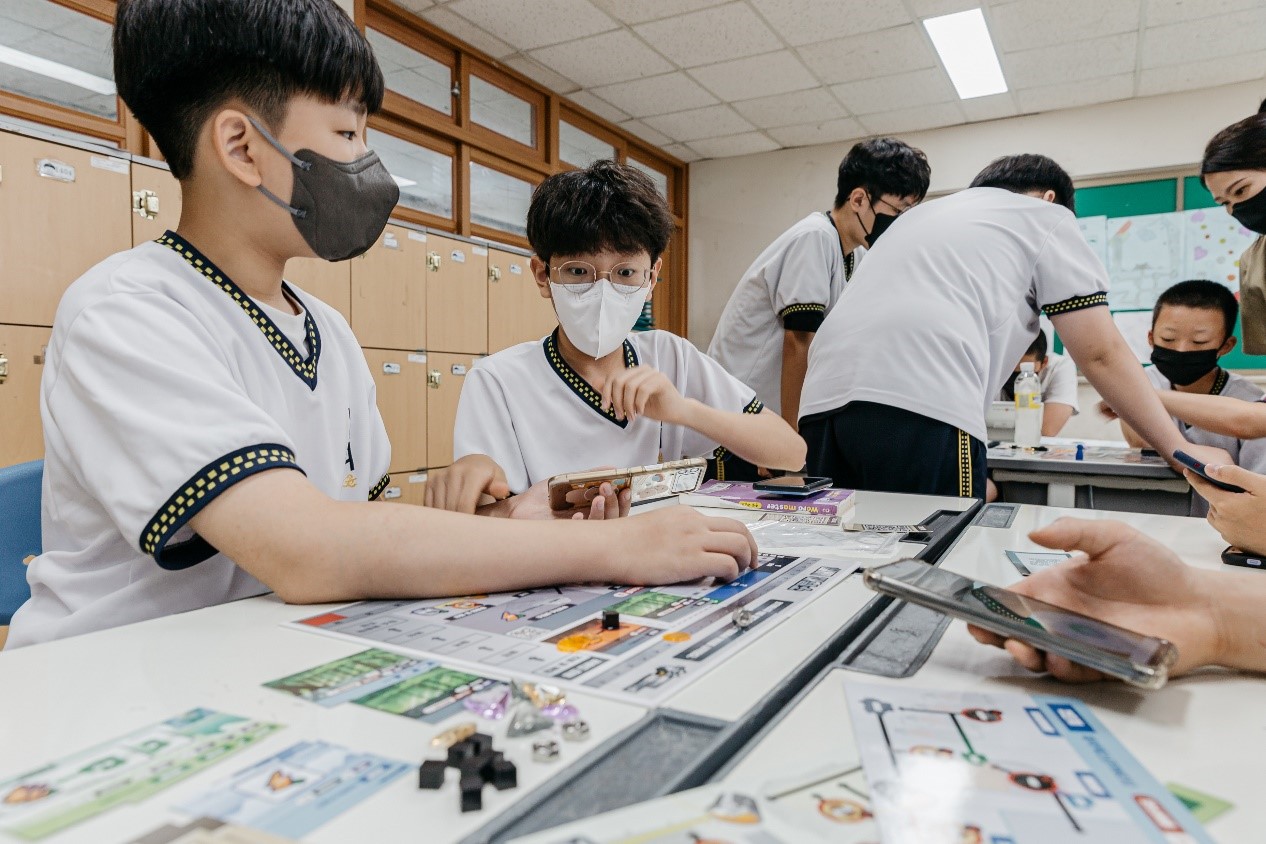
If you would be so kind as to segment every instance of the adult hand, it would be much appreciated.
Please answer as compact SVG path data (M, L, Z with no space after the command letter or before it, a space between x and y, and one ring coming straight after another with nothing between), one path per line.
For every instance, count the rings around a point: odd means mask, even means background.
M623 535L617 546L626 561L618 582L636 585L651 585L684 582L710 576L726 581L732 580L757 563L758 553L756 542L744 524L731 519L705 516L687 506L668 506L618 522Z
M432 470L424 495L425 506L469 514L474 514L484 495L500 500L509 496L510 491L504 472L498 464L485 454L470 454L456 461L449 468Z
M1169 673L1173 676L1218 661L1225 650L1218 624L1219 610L1199 571L1186 565L1168 549L1123 523L1064 518L1030 534L1030 539L1046 548L1083 552L1067 561L1033 575L1011 588L1017 592L1143 634L1167 639L1178 648L1179 660ZM1086 682L1105 679L1103 674L1057 655L1044 653L1031 646L969 625L969 631L980 642L1005 648L1018 663L1033 671L1045 671L1066 682Z
M683 423L688 413L688 401L683 397L670 379L661 372L649 366L642 365L621 370L605 382L601 394L601 408L613 408L617 418L632 421L643 415L662 422Z
M1190 470L1184 473L1190 484L1209 504L1208 521L1228 543L1241 549L1257 553L1266 552L1266 477L1234 465L1206 465L1206 470L1213 478L1242 488L1246 492L1238 493L1220 489Z

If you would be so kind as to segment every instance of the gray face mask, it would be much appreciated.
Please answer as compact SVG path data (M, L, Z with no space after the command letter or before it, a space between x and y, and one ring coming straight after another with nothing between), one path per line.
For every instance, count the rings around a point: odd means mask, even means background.
M261 185L257 188L269 199L290 213L298 230L316 255L328 261L342 261L361 255L373 245L383 230L399 198L399 188L376 154L371 151L350 162L337 162L306 148L291 154L255 118L247 118L267 141L291 162L294 181L289 204Z

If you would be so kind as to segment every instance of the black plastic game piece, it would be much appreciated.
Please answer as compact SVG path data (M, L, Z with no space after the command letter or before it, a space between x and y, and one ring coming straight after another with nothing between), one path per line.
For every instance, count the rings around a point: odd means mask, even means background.
M482 733L476 732L466 740L471 749L471 756L482 756L493 752L492 747L493 740L491 736Z
M619 612L614 610L604 610L602 618L602 630L619 630L621 625Z
M485 780L477 773L463 773L459 782L460 794L460 806L462 813L482 810L482 788Z
M447 765L444 761L436 760L428 760L423 762L419 768L419 788L426 789L440 789L444 782Z
M517 787L517 769L513 762L503 759L498 752L489 766L489 770L485 774L485 779L490 782L497 790L505 790Z
M462 812L482 810L482 785L491 784L500 791L517 787L517 767L505 758L502 752L494 750L492 746L493 739L486 734L476 733L471 736L450 746L445 760L425 760L419 768L419 789L440 789L443 785L447 768L451 767L459 769L460 808Z

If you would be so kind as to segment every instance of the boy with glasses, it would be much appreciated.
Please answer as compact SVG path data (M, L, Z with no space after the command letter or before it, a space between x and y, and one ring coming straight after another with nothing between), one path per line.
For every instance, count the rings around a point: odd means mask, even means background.
M434 479L427 492L428 504L471 513L482 495L516 496L493 506L492 513L542 516L543 487L531 496L517 495L555 475L603 466L624 467L710 455L720 446L760 465L797 470L805 461L805 443L778 415L766 410L753 391L684 339L664 331L630 333L653 290L673 226L668 208L649 178L632 167L601 160L586 169L557 174L537 187L528 212L527 233L535 254L530 262L541 296L552 300L561 327L541 341L521 344L479 361L466 377L455 425L455 464ZM606 484L603 493L578 514L592 518L627 514L628 506Z

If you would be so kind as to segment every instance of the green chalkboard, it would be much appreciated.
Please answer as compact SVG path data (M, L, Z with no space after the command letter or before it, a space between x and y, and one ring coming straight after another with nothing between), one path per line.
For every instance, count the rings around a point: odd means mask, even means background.
M1188 176L1183 179L1184 203L1184 210L1203 208L1216 207L1217 204L1212 195L1204 186L1199 176Z

